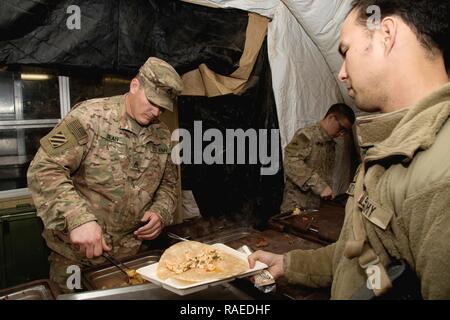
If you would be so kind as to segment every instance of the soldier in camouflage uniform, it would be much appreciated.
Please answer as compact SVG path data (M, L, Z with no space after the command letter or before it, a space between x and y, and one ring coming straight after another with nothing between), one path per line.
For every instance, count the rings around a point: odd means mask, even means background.
M344 104L336 104L331 106L323 119L311 127L303 128L297 131L289 144L285 147L284 168L286 179L283 200L281 207L281 212L291 211L295 208L318 208L320 205L321 198L332 198L334 194L331 188L335 154L335 143L333 139L345 134L351 130L351 127L355 120L354 114L351 108Z
M119 258L135 254L143 240L151 240L159 235L163 227L171 224L177 201L176 189L178 178L177 169L171 160L170 152L171 136L167 127L157 119L164 108L172 111L177 95L182 91L182 80L174 69L167 63L157 58L149 58L131 82L129 92L122 96L89 100L76 105L60 124L41 140L41 146L28 170L28 183L37 211L45 226L43 235L52 252L50 256L50 278L57 282L63 291L67 291L66 280L68 276L66 270L69 265L89 266L105 262L100 257L104 250Z

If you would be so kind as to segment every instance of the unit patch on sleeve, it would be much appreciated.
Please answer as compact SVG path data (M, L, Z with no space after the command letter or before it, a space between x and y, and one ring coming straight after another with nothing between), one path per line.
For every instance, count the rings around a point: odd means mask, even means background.
M68 142L68 140L64 133L61 130L53 135L48 139L53 148L58 148L62 146L66 143Z
M60 154L65 151L78 145L87 144L88 136L85 130L82 126L78 119L74 120L69 122L64 121L56 127L48 134L40 140L41 147L45 150L46 153L52 156Z

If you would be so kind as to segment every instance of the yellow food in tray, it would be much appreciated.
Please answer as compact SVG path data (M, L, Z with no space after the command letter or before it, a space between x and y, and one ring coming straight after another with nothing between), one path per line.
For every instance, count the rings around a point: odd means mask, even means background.
M136 270L132 269L127 269L126 272L128 276L128 283L131 285L135 285L142 284L146 282L147 281L143 279L142 276L137 273Z

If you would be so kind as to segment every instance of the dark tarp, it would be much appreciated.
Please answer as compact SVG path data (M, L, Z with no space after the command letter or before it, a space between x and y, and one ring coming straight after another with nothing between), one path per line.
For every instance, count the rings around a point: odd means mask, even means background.
M244 47L248 13L238 10L215 9L176 1L130 1L105 1L101 0L71 1L17 1L1 0L0 5L0 64L35 64L55 67L62 71L67 68L131 74L150 56L157 56L169 62L182 74L205 62L215 72L226 75L231 73L236 69ZM281 201L283 184L282 169L274 176L261 176L260 165L203 165L182 165L182 184L184 189L192 189L203 216L239 216L240 221L256 218L263 222L266 217L277 212ZM245 90L239 95L228 95L211 98L183 96L179 98L180 127L192 130L194 120L203 120L203 131L209 128L217 128L223 132L227 129L269 129L278 128L275 104L273 95L270 70L265 43ZM81 10L81 30L69 30L66 26L66 19L70 16L66 12L68 5L78 5Z
M278 212L282 197L283 183L283 177L280 148L278 156L280 169L276 175L260 175L261 163L255 165L229 164L198 165L192 164L182 166L182 183L183 189L192 189L196 200L203 216L231 216L244 222L262 223L271 215ZM242 95L228 95L209 98L205 97L181 97L179 101L180 119L180 128L185 128L194 136L194 121L202 121L202 127L203 133L209 128L216 128L220 130L225 138L225 129L232 129L278 129L278 124L266 44L264 43L249 81L249 85ZM204 142L202 146L206 146L211 142ZM250 147L246 145L247 153ZM192 159L194 154L192 149Z
M246 12L233 9L226 10L210 8L178 1L136 0L87 0L83 1L61 0L23 0L19 1L4 0L0 1L0 64L34 64L65 67L97 68L104 71L133 73L150 56L157 56L169 62L182 74L197 67L201 63L206 63L212 70L227 75L236 69L243 50L248 16ZM78 5L80 9L80 29L69 30L66 24L67 20L71 21L72 11L67 14L67 8L72 5Z

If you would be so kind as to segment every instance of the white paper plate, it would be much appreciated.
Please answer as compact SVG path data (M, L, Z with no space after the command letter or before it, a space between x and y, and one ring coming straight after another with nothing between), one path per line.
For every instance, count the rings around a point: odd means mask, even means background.
M203 290L209 287L229 282L237 278L243 278L257 273L261 270L265 269L269 266L259 261L257 261L254 268L248 270L241 274L221 279L211 280L193 283L189 282L185 282L169 278L170 279L163 280L157 276L157 268L159 263L155 263L138 269L137 271L143 278L168 290L180 295L184 295ZM217 243L212 245L214 247L244 260L247 260L247 255L221 243Z

